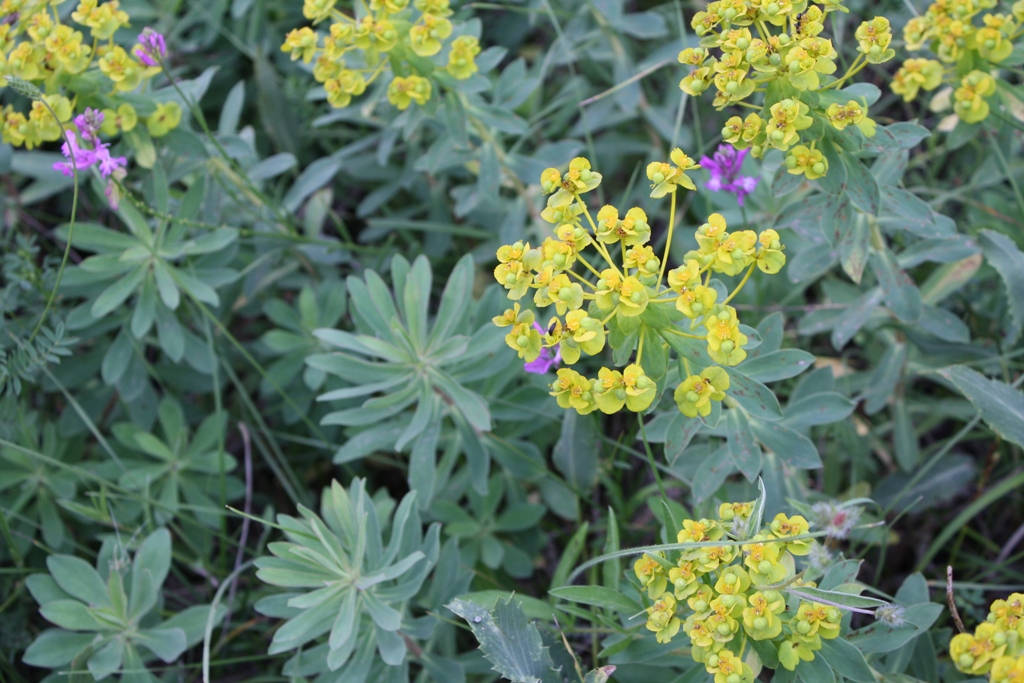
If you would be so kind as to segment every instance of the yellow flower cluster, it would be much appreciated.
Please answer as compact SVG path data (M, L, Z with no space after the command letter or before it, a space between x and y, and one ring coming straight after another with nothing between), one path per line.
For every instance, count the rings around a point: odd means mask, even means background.
M990 112L989 100L998 87L991 72L1013 52L1014 42L1024 35L1024 0L1019 0L1005 13L982 12L995 8L999 0L935 0L923 15L912 18L904 27L904 37L908 51L930 50L938 59L908 58L894 76L891 89L909 102L915 99L921 90L931 91L946 83L954 88L952 96L954 113L966 123L975 123L986 119Z
M281 49L308 64L314 61L313 77L323 85L329 103L336 108L344 108L387 70L396 69L412 72L402 75L394 72L387 88L387 99L401 111L413 104L424 105L432 96L432 83L428 77L438 68L430 58L440 53L453 32L448 0L415 0L413 6L419 14L413 19L409 0L371 0L365 7L368 13L358 18L343 13L335 7L336 0L305 0L303 9L305 17L315 24L331 20L326 36L319 34L311 27L298 28L288 33ZM480 49L477 38L464 35L451 40L445 70L453 79L466 80L478 71L474 60Z
M563 408L573 408L583 414L599 410L605 413L646 410L658 394L656 379L646 375L642 362L645 344L666 351L666 335L701 340L713 362L730 367L745 360L747 337L741 332L737 312L729 303L757 268L774 275L786 261L776 230L728 232L725 218L715 213L696 232L697 249L686 252L679 267L667 269L678 187L695 188L687 172L699 167L678 148L670 154L670 162L653 162L646 168L653 198L672 196L667 247L660 259L649 245L652 230L644 210L634 206L623 213L611 204L598 209L595 220L581 196L599 186L602 178L585 158L572 159L565 174L552 167L544 171L539 184L549 197L540 217L554 225L554 234L537 247L521 242L499 248L494 276L516 303L534 289L533 304L539 308L554 306L556 314L541 328L532 309L521 309L518 303L493 320L497 326L510 328L505 340L528 364L556 346L563 363L576 364L583 353L594 356L606 347L636 349L636 360L621 371L604 367L591 380L570 368L561 368L550 390ZM679 408L686 416L709 415L712 401L722 401L730 384L729 375L719 366L708 367L698 374L691 374L684 358L687 374L673 394ZM719 293L709 280L712 272L730 276L745 274L732 293L719 302ZM596 267L583 252L591 247L606 267ZM585 269L583 275L572 270L577 263Z
M46 93L44 97L62 123L68 123L74 115L76 106L80 111L91 105L105 114L103 133L111 135L120 130L131 130L138 122L138 113L132 105L121 100L119 94L133 91L161 70L156 66L148 66L134 57L138 45L130 52L113 42L112 36L120 28L129 26L129 17L116 0L99 4L98 0L83 0L71 14L72 22L88 30L90 38L72 24L60 22L56 3L30 2L23 0L1 0L0 15L14 19L0 24L0 76L14 76L40 85ZM31 149L45 142L55 142L61 138L60 128L41 103L35 101L27 115L9 105L0 110L0 131L4 142ZM110 94L97 94L104 88L110 89Z
M811 128L816 119L840 132L852 123L867 137L874 136L875 124L867 115L867 103L854 100L836 102L834 93L824 93L842 86L867 65L882 63L896 54L890 47L892 36L888 20L880 16L864 22L855 31L859 54L843 76L835 78L837 53L829 39L821 37L829 11L847 11L838 0L825 0L811 4L806 0L717 0L695 15L691 23L700 40L700 46L683 50L677 59L691 70L679 85L682 91L697 97L715 86L714 106L720 109L735 104L757 109L744 118L730 117L722 131L723 139L738 149L750 149L753 156L759 158L771 147L787 153L787 171L814 179L827 174L827 161L816 147L824 127ZM758 104L747 101L759 96Z
M954 636L950 643L950 653L954 664L959 671L975 677L989 673L991 683L1024 683L1024 594L1012 593L1006 600L998 599L991 604L987 620L978 626L973 634L964 633Z
M742 660L747 639L770 642L776 647L781 665L792 672L800 661L812 661L823 640L838 637L843 613L836 607L802 600L795 611L788 611L782 588L793 585L814 586L796 578L794 556L807 555L816 541L802 537L810 532L805 518L778 513L772 522L751 537L746 533L755 503L723 503L719 509L719 520L684 520L676 538L679 544L702 544L691 549L682 549L671 559L663 552L644 555L634 563L634 573L646 595L654 602L647 609L647 629L655 633L658 642L668 643L681 631L691 639L691 656L715 677L716 683L751 683L756 673ZM729 544L714 545L721 540Z

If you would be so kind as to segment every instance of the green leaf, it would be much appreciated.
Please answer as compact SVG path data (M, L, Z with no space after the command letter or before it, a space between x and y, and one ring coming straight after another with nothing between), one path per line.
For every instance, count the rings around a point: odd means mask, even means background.
M116 672L121 668L124 656L125 641L121 638L112 638L88 659L87 666L95 681L99 681Z
M782 410L774 393L763 384L747 376L736 368L726 368L730 378L731 384L726 393L740 404L750 415L769 421L774 421L782 418Z
M179 628L155 628L143 630L136 634L132 640L148 649L165 663L173 663L187 647L187 639L184 631Z
M121 305L136 289L141 282L146 272L146 266L138 266L128 274L120 278L102 292L95 300L90 311L93 318L98 319L102 318Z
M548 648L543 646L539 631L534 625L528 623L521 606L510 597L504 601L499 599L492 613L475 603L460 599L456 599L447 605L449 610L466 620L480 644L480 648L486 658L491 661L496 672L513 683L558 683L561 679L553 664Z
M755 438L746 414L742 410L731 409L726 412L726 431L730 454L737 467L749 481L753 482L761 469L762 457L761 449Z
M921 294L914 283L899 266L892 252L887 249L871 253L870 262L878 280L886 306L902 321L910 323L914 322L920 317L922 304Z
M838 248L841 265L844 271L856 284L860 284L864 269L867 263L869 255L870 231L866 214L857 212L839 243Z
M905 614L907 623L900 627L893 627L877 621L847 635L847 640L863 653L881 653L899 650L926 631L944 610L942 605L931 603L924 603L907 607Z
M49 629L40 633L26 650L22 658L25 663L34 666L54 669L71 663L76 657L90 646L95 637L94 633L74 633L58 629Z
M847 193L854 205L866 213L875 216L879 215L881 203L880 191L878 183L865 164L860 159L843 153L842 157L846 168L847 184Z
M979 241L985 257L1001 276L1005 287L1010 315L1005 337L1006 344L1013 344L1018 340L1024 327L1024 253L1006 235L990 230L984 229L979 232Z
M551 579L550 586L555 587L560 587L567 584L570 573L575 566L586 543L589 530L589 522L583 522L565 546Z
M619 611L631 616L643 611L643 606L616 590L600 586L565 586L551 589L549 593L557 598L583 604Z
M89 605L104 607L110 607L110 602L107 587L97 572L90 564L79 558L68 555L52 555L47 558L47 567L57 584L70 595Z
M821 655L835 671L839 671L845 679L859 683L875 683L876 679L873 672L860 650L849 642L841 638L829 640L822 640Z
M793 467L800 469L816 469L821 467L822 463L816 447L806 436L780 423L763 422L755 419L751 424L754 434L765 446L778 455L780 459Z
M804 683L835 683L835 673L830 665L823 657L816 656L810 661L801 661L795 670L800 680Z
M491 431L491 418L487 403L480 395L466 388L442 371L430 370L430 376L444 394L448 396L473 428L482 432Z
M699 419L685 417L681 412L675 411L666 429L664 450L666 459L671 466L683 453L695 435L700 432L703 424Z
M56 600L43 605L40 609L40 614L50 622L65 629L73 631L87 631L110 632L117 629L113 626L97 619L89 608L77 600Z
M748 359L739 366L740 370L749 377L760 382L772 382L797 376L812 366L815 358L811 353L798 349L785 349Z
M822 425L840 421L847 418L854 410L856 403L848 398L836 392L819 392L792 402L786 407L784 424L790 427L799 429L815 425Z
M561 434L553 450L553 463L571 487L580 492L588 492L596 484L598 476L598 467L601 445L601 429L595 415L582 416L574 411L564 411L562 423Z
M986 423L1003 438L1024 447L1024 393L1003 382L991 379L965 366L956 365L936 371L942 376L954 384L971 402L978 410Z

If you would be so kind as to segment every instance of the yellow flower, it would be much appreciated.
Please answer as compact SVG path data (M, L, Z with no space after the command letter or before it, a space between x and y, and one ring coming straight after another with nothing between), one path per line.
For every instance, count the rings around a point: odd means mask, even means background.
M547 288L547 298L553 302L559 315L565 315L567 311L574 311L582 307L584 299L582 286L577 282L572 282L566 274L559 274L552 279Z
M601 368L594 389L595 398L599 409L606 414L613 414L618 412L624 407L627 396L622 374L618 371L607 368Z
M647 307L649 300L649 295L646 287L635 276L625 277L618 290L619 297L618 306L618 310L621 315L627 317L635 317L641 315Z
M861 132L867 137L873 137L876 130L876 125L874 121L867 117L865 108L851 99L846 105L832 104L826 109L826 116L834 128L841 131L851 124L856 125Z
M871 20L863 22L856 30L855 37L858 42L860 52L864 54L867 62L873 64L879 64L895 57L895 51L889 47L892 37L889 21L884 17L876 17Z
M667 272L667 282L669 287L675 292L680 293L699 284L701 267L698 261L694 259L689 259L682 265Z
M941 63L935 60L915 58L906 60L894 76L891 87L893 92L900 95L908 102L913 101L921 89L931 91L938 87L943 82L943 68Z
M675 147L670 155L670 159L674 165L662 162L651 162L647 168L647 178L652 181L652 191L650 197L659 198L674 192L678 185L691 190L696 189L692 180L685 174L690 171L701 167L679 149Z
M458 80L463 80L467 79L477 72L478 68L475 62L475 57L481 50L477 39L470 36L462 36L452 41L447 68L448 73Z
M991 108L986 100L996 92L996 82L991 75L978 70L973 70L961 80L961 85L954 93L954 111L965 123L977 123L987 118Z
M423 23L415 25L409 30L410 44L413 51L419 56L431 56L441 51L443 40L450 36L452 29L451 22L446 18L425 14L423 18Z
M348 106L353 96L358 96L365 91L366 83L362 74L358 71L343 69L333 78L327 80L324 84L328 102L332 107L341 108Z
M779 234L773 229L765 229L758 237L759 247L756 253L756 261L759 269L768 274L778 273L785 264L786 258L782 251L784 247L781 243Z
M748 597L749 606L744 609L742 615L744 627L749 636L755 640L769 640L778 636L782 630L782 622L778 616L785 608L785 602L777 592L773 591L762 592L758 591Z
M146 120L146 125L149 132L152 137L162 137L168 133L179 125L182 117L182 111L179 105L175 102L166 102L168 103L158 104L155 111Z
M809 148L803 145L799 145L788 151L785 162L788 173L795 175L805 175L810 181L819 178L827 174L828 168L828 161L819 150Z
M770 524L770 528L773 534L780 539L792 536L804 535L809 533L809 525L806 519L799 515L789 517L783 513L778 513ZM810 551L813 540L808 538L786 542L784 546L786 550L797 556L807 555Z
M557 371L557 379L551 384L549 393L556 398L559 406L563 408L572 408L582 415L588 414L598 409L592 389L592 382L575 371L568 368L562 368Z
M648 617L646 624L647 629L656 633L657 643L668 643L678 632L682 624L681 620L676 616L676 600L671 593L665 593L658 598L652 606L647 609Z
M415 75L404 77L396 76L388 86L387 95L389 102L401 110L407 109L413 101L422 106L431 97L431 82L425 78Z
M101 127L101 132L109 137L115 135L120 131L130 131L137 125L138 119L137 112L131 104L123 103L117 107L116 111L111 109L103 109L104 118Z
M699 376L693 375L686 378L676 389L674 393L674 399L680 411L687 417L706 416L711 412L711 401L723 401L730 384L730 379L726 371L719 367L713 366L703 370Z
M120 27L129 25L129 17L127 13L119 9L119 0L111 0L99 6L96 0L83 0L71 15L74 21L90 28L93 38L100 40L109 40Z
M705 319L705 326L707 330L708 352L712 359L717 363L730 366L737 365L745 359L747 354L742 347L747 343L748 339L738 328L739 322L734 308L730 306L723 306Z
M665 592L667 584L667 577L664 569L660 563L649 554L645 553L642 557L636 560L634 564L634 572L643 587L647 590L648 597L655 601L658 598Z
M519 300L526 292L533 280L533 276L530 271L540 263L541 253L537 250L531 250L529 243L516 242L512 245L505 245L499 248L496 254L499 264L494 271L495 280L508 290L508 299Z
M785 99L773 105L770 109L771 116L766 127L767 143L776 148L785 151L799 140L799 131L810 127L814 121L808 116L809 106L799 101L791 99Z
M641 412L647 409L653 401L656 394L657 387L655 382L646 376L640 365L630 364L623 371L622 380L626 392L625 405L627 409L633 412Z
M101 72L113 82L116 90L121 91L130 91L135 89L142 81L145 74L145 67L132 59L124 49L119 46L115 46L106 50L98 62Z
M330 15L335 6L336 0L304 0L303 9L303 15L315 24L327 19Z
M281 47L281 51L290 53L290 57L293 61L301 58L304 63L309 63L314 57L317 47L317 37L314 31L309 27L303 27L290 31L286 36L285 41Z

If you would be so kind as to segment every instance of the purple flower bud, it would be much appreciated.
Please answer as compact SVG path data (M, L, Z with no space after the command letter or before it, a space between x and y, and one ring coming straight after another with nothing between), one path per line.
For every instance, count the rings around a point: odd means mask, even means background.
M542 348L540 356L533 361L524 364L524 370L529 373L538 374L547 374L553 367L557 367L561 361L560 350L556 350L553 355L551 348ZM535 321L532 326L543 335L547 332Z
M146 27L138 37L139 44L134 48L133 53L140 62L147 66L158 66L160 61L166 56L166 44L163 36L149 27Z
M101 126L104 120L104 116L102 112L91 108L87 108L84 113L74 118L74 123L81 133L83 140L94 144L98 144L98 134Z
M703 156L700 162L701 167L707 169L710 174L710 178L706 185L708 189L716 192L724 191L736 194L739 206L743 206L745 196L753 192L758 182L758 177L740 175L742 164L749 150L738 150L728 144L720 144L713 157Z

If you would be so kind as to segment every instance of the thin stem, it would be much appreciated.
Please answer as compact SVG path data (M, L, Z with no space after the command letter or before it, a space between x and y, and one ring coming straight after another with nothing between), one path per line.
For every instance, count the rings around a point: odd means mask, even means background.
M577 259L587 268L594 274L599 278L603 277L600 272L595 269L581 254L577 254Z
M640 332L636 359L635 364L640 365L641 364L646 330L646 327L642 327Z
M663 281L668 262L673 236L676 213L676 200L677 190L671 193L670 208L670 214L665 249L659 274L658 285L660 286Z
M704 340L707 338L704 336L691 334L680 331L675 329L671 327L667 327L661 331L677 335L682 337L694 339Z
M574 271L570 270L564 271L574 277L578 279L578 280L592 289L596 290L596 286Z
M62 277L68 261L71 248L79 195L79 179L76 159L66 131L56 114L45 99L41 98L37 101L41 102L54 119L61 130L61 134L68 149L73 177L73 184L72 207L66 244L62 259L57 274L55 282L41 316L28 340L28 344L32 343L40 330L52 306L61 282Z
M576 200L582 208L594 234L594 243L595 247L601 254L612 269L621 276L623 275L618 269L608 252L607 249L596 237L598 230L595 222L589 212L589 210L585 203L577 196Z
M746 284L756 266L756 262L751 264L743 278L733 291L722 303L726 304L734 298Z
M661 478L659 470L655 462L652 450L646 436L644 424L642 415L638 413L637 416L640 427L640 430L647 457L660 493L663 502L668 508L668 500L665 488Z

